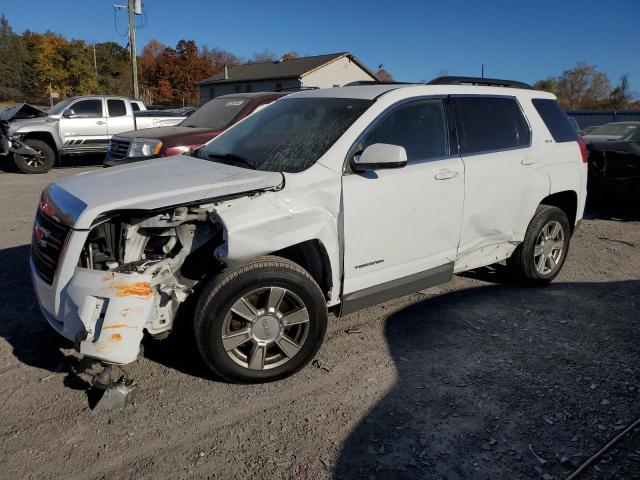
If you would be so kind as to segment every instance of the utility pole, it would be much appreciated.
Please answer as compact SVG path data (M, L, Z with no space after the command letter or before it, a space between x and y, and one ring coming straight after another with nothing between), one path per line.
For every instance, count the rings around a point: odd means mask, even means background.
M139 93L137 69L137 54L135 44L135 37L134 14L134 0L129 0L128 3L129 32L129 38L131 62L132 76L133 96L136 101L139 97Z
M93 44L93 59L94 69L97 79L98 74L97 69L97 65L96 50L96 46L94 42Z

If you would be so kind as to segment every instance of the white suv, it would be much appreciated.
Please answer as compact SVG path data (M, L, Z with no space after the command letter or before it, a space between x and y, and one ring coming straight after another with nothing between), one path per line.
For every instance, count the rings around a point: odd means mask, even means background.
M177 321L193 321L198 347L205 363L218 375L230 381L257 382L280 378L303 367L318 351L326 331L328 311L343 314L450 280L453 274L506 260L514 278L534 285L549 282L557 275L566 259L570 238L584 212L587 170L585 146L552 95L516 82L442 77L428 85L379 84L307 91L288 96L249 117L188 156L174 156L75 176L45 188L37 213L32 243L31 268L36 294L45 317L60 334L76 341L81 353L114 365L135 361L144 332L155 338L165 337Z

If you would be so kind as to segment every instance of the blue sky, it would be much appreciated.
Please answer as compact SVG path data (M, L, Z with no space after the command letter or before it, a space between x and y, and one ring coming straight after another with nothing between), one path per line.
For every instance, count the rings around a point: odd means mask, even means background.
M557 75L581 61L596 65L616 83L622 74L629 73L633 90L640 94L640 0L611 0L605 3L597 0L454 0L430 1L326 0L322 2L285 1L277 2L245 0L241 2L226 2L209 0L145 0L146 26L137 30L138 50L152 37L172 46L182 38L196 40L198 44L222 48L244 57L268 48L278 55L293 49L303 55L351 51L374 70L381 63L399 81L419 81L431 79L443 70L453 75L479 75L482 62L487 76L509 78L531 82L550 75ZM115 29L113 3L126 3L126 0L0 0L0 12L5 14L16 31L32 30L42 32L48 30L92 42L112 40L126 45L127 41ZM115 18L120 33L126 33L126 16L121 10Z

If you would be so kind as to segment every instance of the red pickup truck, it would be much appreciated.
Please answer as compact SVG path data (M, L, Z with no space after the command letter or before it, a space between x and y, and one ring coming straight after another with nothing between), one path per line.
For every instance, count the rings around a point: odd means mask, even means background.
M222 96L212 99L179 124L175 126L151 128L125 132L111 138L104 166L109 167L154 158L172 156L200 146L217 136L225 130L257 110L288 94L286 93L262 92L260 93L242 93Z

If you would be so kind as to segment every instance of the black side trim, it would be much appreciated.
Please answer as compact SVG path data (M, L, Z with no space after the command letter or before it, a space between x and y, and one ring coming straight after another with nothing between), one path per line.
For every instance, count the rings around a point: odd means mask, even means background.
M344 295L342 301L340 315L346 315L369 306L378 304L411 293L445 283L449 282L453 275L454 263L452 262L435 268L358 291Z

